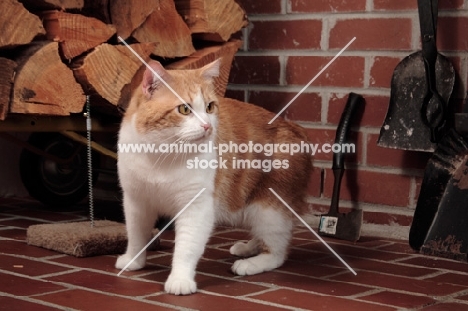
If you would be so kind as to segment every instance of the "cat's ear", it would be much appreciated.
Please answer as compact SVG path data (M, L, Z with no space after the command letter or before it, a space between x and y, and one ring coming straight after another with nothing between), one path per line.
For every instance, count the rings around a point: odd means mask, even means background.
M163 86L164 83L160 80L164 80L168 84L170 80L170 75L159 62L155 61L150 61L148 64L150 68L147 67L145 71L142 84L143 92L147 98L151 98L153 92Z
M201 73L204 78L209 80L219 76L220 70L221 60L220 58L208 64L201 68Z

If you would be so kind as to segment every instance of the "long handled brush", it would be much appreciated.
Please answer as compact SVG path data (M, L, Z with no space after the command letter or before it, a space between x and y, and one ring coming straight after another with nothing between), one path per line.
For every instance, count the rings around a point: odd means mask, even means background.
M93 178L92 174L91 139L91 121L89 95L86 102L87 115L87 147L89 198L90 222L80 222L31 225L27 231L27 244L33 245L63 253L77 257L85 257L110 254L120 254L125 252L127 241L127 235L125 225L121 223L104 220L94 221L93 189L92 182ZM157 233L157 229L154 229L153 234ZM158 240L152 245L153 246L157 245Z

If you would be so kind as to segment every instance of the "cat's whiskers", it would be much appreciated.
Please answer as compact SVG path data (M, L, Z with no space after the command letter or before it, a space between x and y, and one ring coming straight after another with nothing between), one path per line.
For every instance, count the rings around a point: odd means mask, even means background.
M170 167L171 169L174 164L174 163L180 155L181 154L185 153L185 148L183 148L183 146L187 141L182 138L180 138L173 142L179 144L179 146L182 146L182 153L180 149L177 150L176 154L173 158L170 164Z
M161 145L166 143L170 145L171 144L176 144L184 138L181 138L179 134L175 134L173 135L168 137L164 139L163 139L156 144L159 148ZM158 152L158 157L154 163L153 164L152 169L154 169L158 163L161 159L161 158L164 154L165 153ZM164 159L169 155L167 154L165 158L164 158L162 162L164 162ZM176 138L175 140L173 139ZM170 141L172 142L167 142Z

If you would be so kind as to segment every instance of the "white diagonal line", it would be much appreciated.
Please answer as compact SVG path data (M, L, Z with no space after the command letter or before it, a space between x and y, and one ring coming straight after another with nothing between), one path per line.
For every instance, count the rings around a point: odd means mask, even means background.
M339 256L322 238L294 211L272 188L268 188L288 209L306 226L323 244L341 261L354 275L357 275L357 273Z
M278 112L276 116L270 120L268 124L270 124L274 122L274 120L280 116L298 97L316 80L333 62L349 47L356 38L357 37L352 38L349 43L331 60L327 63L325 67L320 70L316 75L316 76L312 78L307 85L304 86L293 99L291 99L289 103L279 112Z
M187 106L192 113L204 124L206 124L206 121L205 121L190 107L174 89L152 68L149 65L131 46L126 43L124 39L120 36L118 36L118 38L126 47L130 49L130 50L147 68L165 85L181 102Z
M188 208L201 194L202 192L206 190L206 188L202 188L202 189L191 201L187 203L185 207L175 215L173 219L163 228L158 232L158 234L153 237L139 253L132 258L132 260L116 275L120 276L122 273L124 271L133 263L135 259L143 253L160 235Z

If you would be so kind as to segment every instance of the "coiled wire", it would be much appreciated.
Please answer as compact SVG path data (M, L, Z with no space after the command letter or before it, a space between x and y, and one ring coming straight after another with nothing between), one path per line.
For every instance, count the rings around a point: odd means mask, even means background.
M92 127L91 124L90 101L89 95L86 96L86 117L87 139L87 153L88 175L88 188L89 216L91 224L91 227L94 227L94 207L93 184L93 176L92 157L91 134Z

